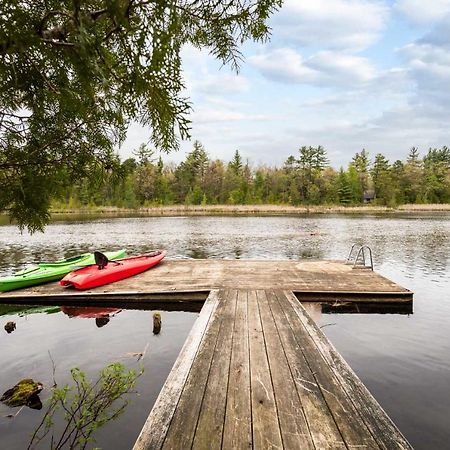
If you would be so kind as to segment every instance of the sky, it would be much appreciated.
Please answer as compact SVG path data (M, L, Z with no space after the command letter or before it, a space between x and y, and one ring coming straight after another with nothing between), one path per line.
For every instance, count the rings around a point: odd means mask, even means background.
M264 44L246 43L241 49L245 57L238 75L206 53L186 46L182 54L187 93L193 104L191 141L182 143L180 151L164 157L166 161L180 162L191 149L194 139L201 142L212 159L231 160L236 150L252 164L280 165L291 155L297 156L300 146L325 146L332 167L347 166L354 154L365 148L372 158L381 152L390 160L405 159L411 146L418 147L422 155L431 147L439 147L450 144L450 0L285 0L284 5L269 21L272 31L270 41ZM129 128L127 139L120 151L121 157L130 157L132 150L148 140L149 131L134 125Z

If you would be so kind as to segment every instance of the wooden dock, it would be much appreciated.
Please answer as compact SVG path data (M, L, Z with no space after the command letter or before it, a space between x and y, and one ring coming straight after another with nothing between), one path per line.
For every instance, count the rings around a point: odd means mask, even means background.
M380 406L324 335L310 318L296 297L290 291L274 290L239 290L231 289L211 292L151 412L133 450L156 449L351 449L410 449L411 447Z
M88 300L97 302L132 301L141 302L145 299L156 301L205 301L210 289L231 289L235 288L256 290L281 289L295 292L302 300L313 301L338 301L343 299L347 301L387 303L412 302L412 292L369 269L355 269L341 261L318 261L218 260L165 260L154 268L137 276L88 291L77 291L73 289L61 287L58 283L51 283L17 291L0 293L0 302L15 302L32 301L45 303Z
M408 449L412 448L380 406L310 317L299 300L338 303L344 306L364 304L364 309L377 302L390 307L400 304L412 308L412 292L368 269L355 269L341 261L166 260L151 270L137 276L90 291L67 290L56 283L0 294L0 303L51 304L134 304L147 305L204 304L198 317L135 444L134 450L185 449L231 450L240 449Z

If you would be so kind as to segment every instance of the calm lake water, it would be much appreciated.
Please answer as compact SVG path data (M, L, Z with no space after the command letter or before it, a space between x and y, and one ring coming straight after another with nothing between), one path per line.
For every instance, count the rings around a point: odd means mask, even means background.
M0 226L0 273L9 274L33 261L57 259L85 251L126 248L129 254L139 253L158 248L167 248L169 258L282 259L345 259L353 242L364 243L372 247L376 271L414 291L414 313L410 315L390 314L324 314L318 319L323 330L416 449L450 449L450 215L443 213L430 214L365 216L245 217L106 218L57 222L49 226L44 234L22 235L11 225ZM76 365L95 373L106 364L123 354L141 351L150 342L145 359L146 374L138 383L139 398L145 397L144 406L130 406L121 421L135 425L131 433L134 440L196 316L192 313L163 312L163 334L156 337L151 332L151 311L121 311L103 328L96 327L92 319L70 319L62 313L29 315L18 319L17 329L13 334L0 333L0 391L8 388L11 381L31 376L47 383L51 380L51 364L46 351L59 348L56 368L61 374ZM42 412L27 409L14 420L0 418L0 448L15 448L12 434L19 433L22 425L36 419ZM109 449L106 427L99 435L98 445ZM25 345L21 333L28 337Z
M103 316L109 315L109 322L72 315L81 313L81 308L63 307L63 311L57 309L54 313L13 314L0 316L0 394L24 378L32 378L50 388L53 384L53 360L55 367L55 379L60 387L67 383L74 386L69 370L77 366L93 381L97 380L99 371L113 362L120 362L128 369L139 371L144 367L144 373L137 381L134 393L125 396L131 402L120 418L108 423L95 434L97 443L87 448L99 447L103 449L126 449L132 447L167 376L196 318L199 313L157 311L161 314L162 326L160 335L153 335L153 311L120 310L112 311L102 308ZM46 408L35 410L26 407L13 419L6 415L16 413L19 409L0 404L0 449L26 449L33 431L38 427ZM9 335L3 329L4 324L11 320L16 321L16 330ZM84 308L82 313L100 316L100 309ZM49 395L49 389L44 389L39 396L43 404ZM62 430L60 421L56 421L56 430ZM144 353L143 358L138 361L137 353ZM49 449L48 442L38 448Z

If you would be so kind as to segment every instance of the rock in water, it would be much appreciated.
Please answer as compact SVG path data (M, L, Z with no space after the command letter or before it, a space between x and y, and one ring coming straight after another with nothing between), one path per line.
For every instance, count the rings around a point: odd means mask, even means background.
M42 383L29 379L23 379L12 388L5 391L0 399L0 401L8 406L15 407L26 405L34 409L40 409L42 406L38 394L42 391L43 387Z
M153 334L159 334L161 329L161 315L158 313L154 313L153 316Z
M12 321L8 321L4 327L4 328L7 332L9 334L16 329L16 323Z

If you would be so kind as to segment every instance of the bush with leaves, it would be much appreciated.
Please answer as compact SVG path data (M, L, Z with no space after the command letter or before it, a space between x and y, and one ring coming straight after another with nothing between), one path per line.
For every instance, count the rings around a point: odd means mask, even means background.
M52 394L48 402L48 407L42 420L32 436L27 450L42 448L57 450L65 448L75 449L85 449L89 443L95 442L94 434L96 430L110 421L118 418L124 411L128 404L128 400L124 399L124 395L129 393L133 390L136 380L143 372L143 368L137 373L133 370L127 370L121 363L113 363L101 370L99 377L95 382L91 383L80 369L75 368L70 371L75 385L59 387L55 384L52 389ZM64 418L62 431L58 434L55 423L60 417Z

